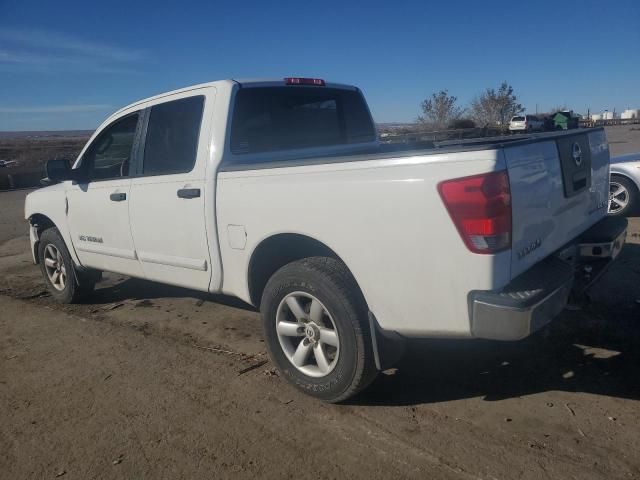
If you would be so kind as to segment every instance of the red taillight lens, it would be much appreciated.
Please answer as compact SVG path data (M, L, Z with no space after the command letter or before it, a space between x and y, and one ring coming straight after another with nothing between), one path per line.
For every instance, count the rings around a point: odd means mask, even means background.
M503 170L486 174L443 181L438 186L439 192L448 211L466 246L474 253L489 254L511 248L511 198L507 171Z
M321 86L325 86L325 81L321 79L313 78L304 78L292 77L288 77L284 79L286 85L306 85Z

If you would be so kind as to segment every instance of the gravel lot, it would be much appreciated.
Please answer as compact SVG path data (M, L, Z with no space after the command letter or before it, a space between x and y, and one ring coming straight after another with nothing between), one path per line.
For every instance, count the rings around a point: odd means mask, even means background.
M108 274L89 304L69 306L55 305L45 293L38 268L31 264L26 225L21 217L25 190L0 194L0 478L19 478L420 478L441 479L640 478L640 234L640 219L632 219L628 242L617 262L593 290L593 302L579 311L566 311L549 327L523 342L511 343L480 341L415 341L398 369L380 377L369 390L346 405L324 405L297 393L280 379L265 355L257 312L232 298L211 296ZM640 151L639 132L621 128L609 134L613 154Z

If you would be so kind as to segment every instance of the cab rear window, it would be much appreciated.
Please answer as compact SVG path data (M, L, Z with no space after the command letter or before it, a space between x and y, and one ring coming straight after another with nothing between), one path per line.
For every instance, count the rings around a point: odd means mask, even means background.
M375 140L375 133L370 116L362 95L356 91L316 87L266 87L240 89L236 95L231 130L231 151L235 154L244 154L369 142Z

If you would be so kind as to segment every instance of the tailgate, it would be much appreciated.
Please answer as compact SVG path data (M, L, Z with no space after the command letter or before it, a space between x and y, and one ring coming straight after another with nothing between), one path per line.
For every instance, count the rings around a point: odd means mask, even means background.
M539 138L524 144L505 145L504 152L509 177L512 200L512 244L511 277L514 278L579 235L607 214L609 167L609 153L603 129L577 131L565 134L554 134Z

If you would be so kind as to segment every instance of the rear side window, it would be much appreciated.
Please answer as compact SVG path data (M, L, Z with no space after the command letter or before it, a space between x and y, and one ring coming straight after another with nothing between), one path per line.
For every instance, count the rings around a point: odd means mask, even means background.
M231 151L235 154L243 154L369 142L375 140L375 133L370 116L362 95L356 91L318 87L268 87L240 89L236 95L231 132Z
M204 96L196 96L155 105L151 109L147 130L142 171L143 175L158 175L176 173L185 173L191 171L195 163L204 102Z

